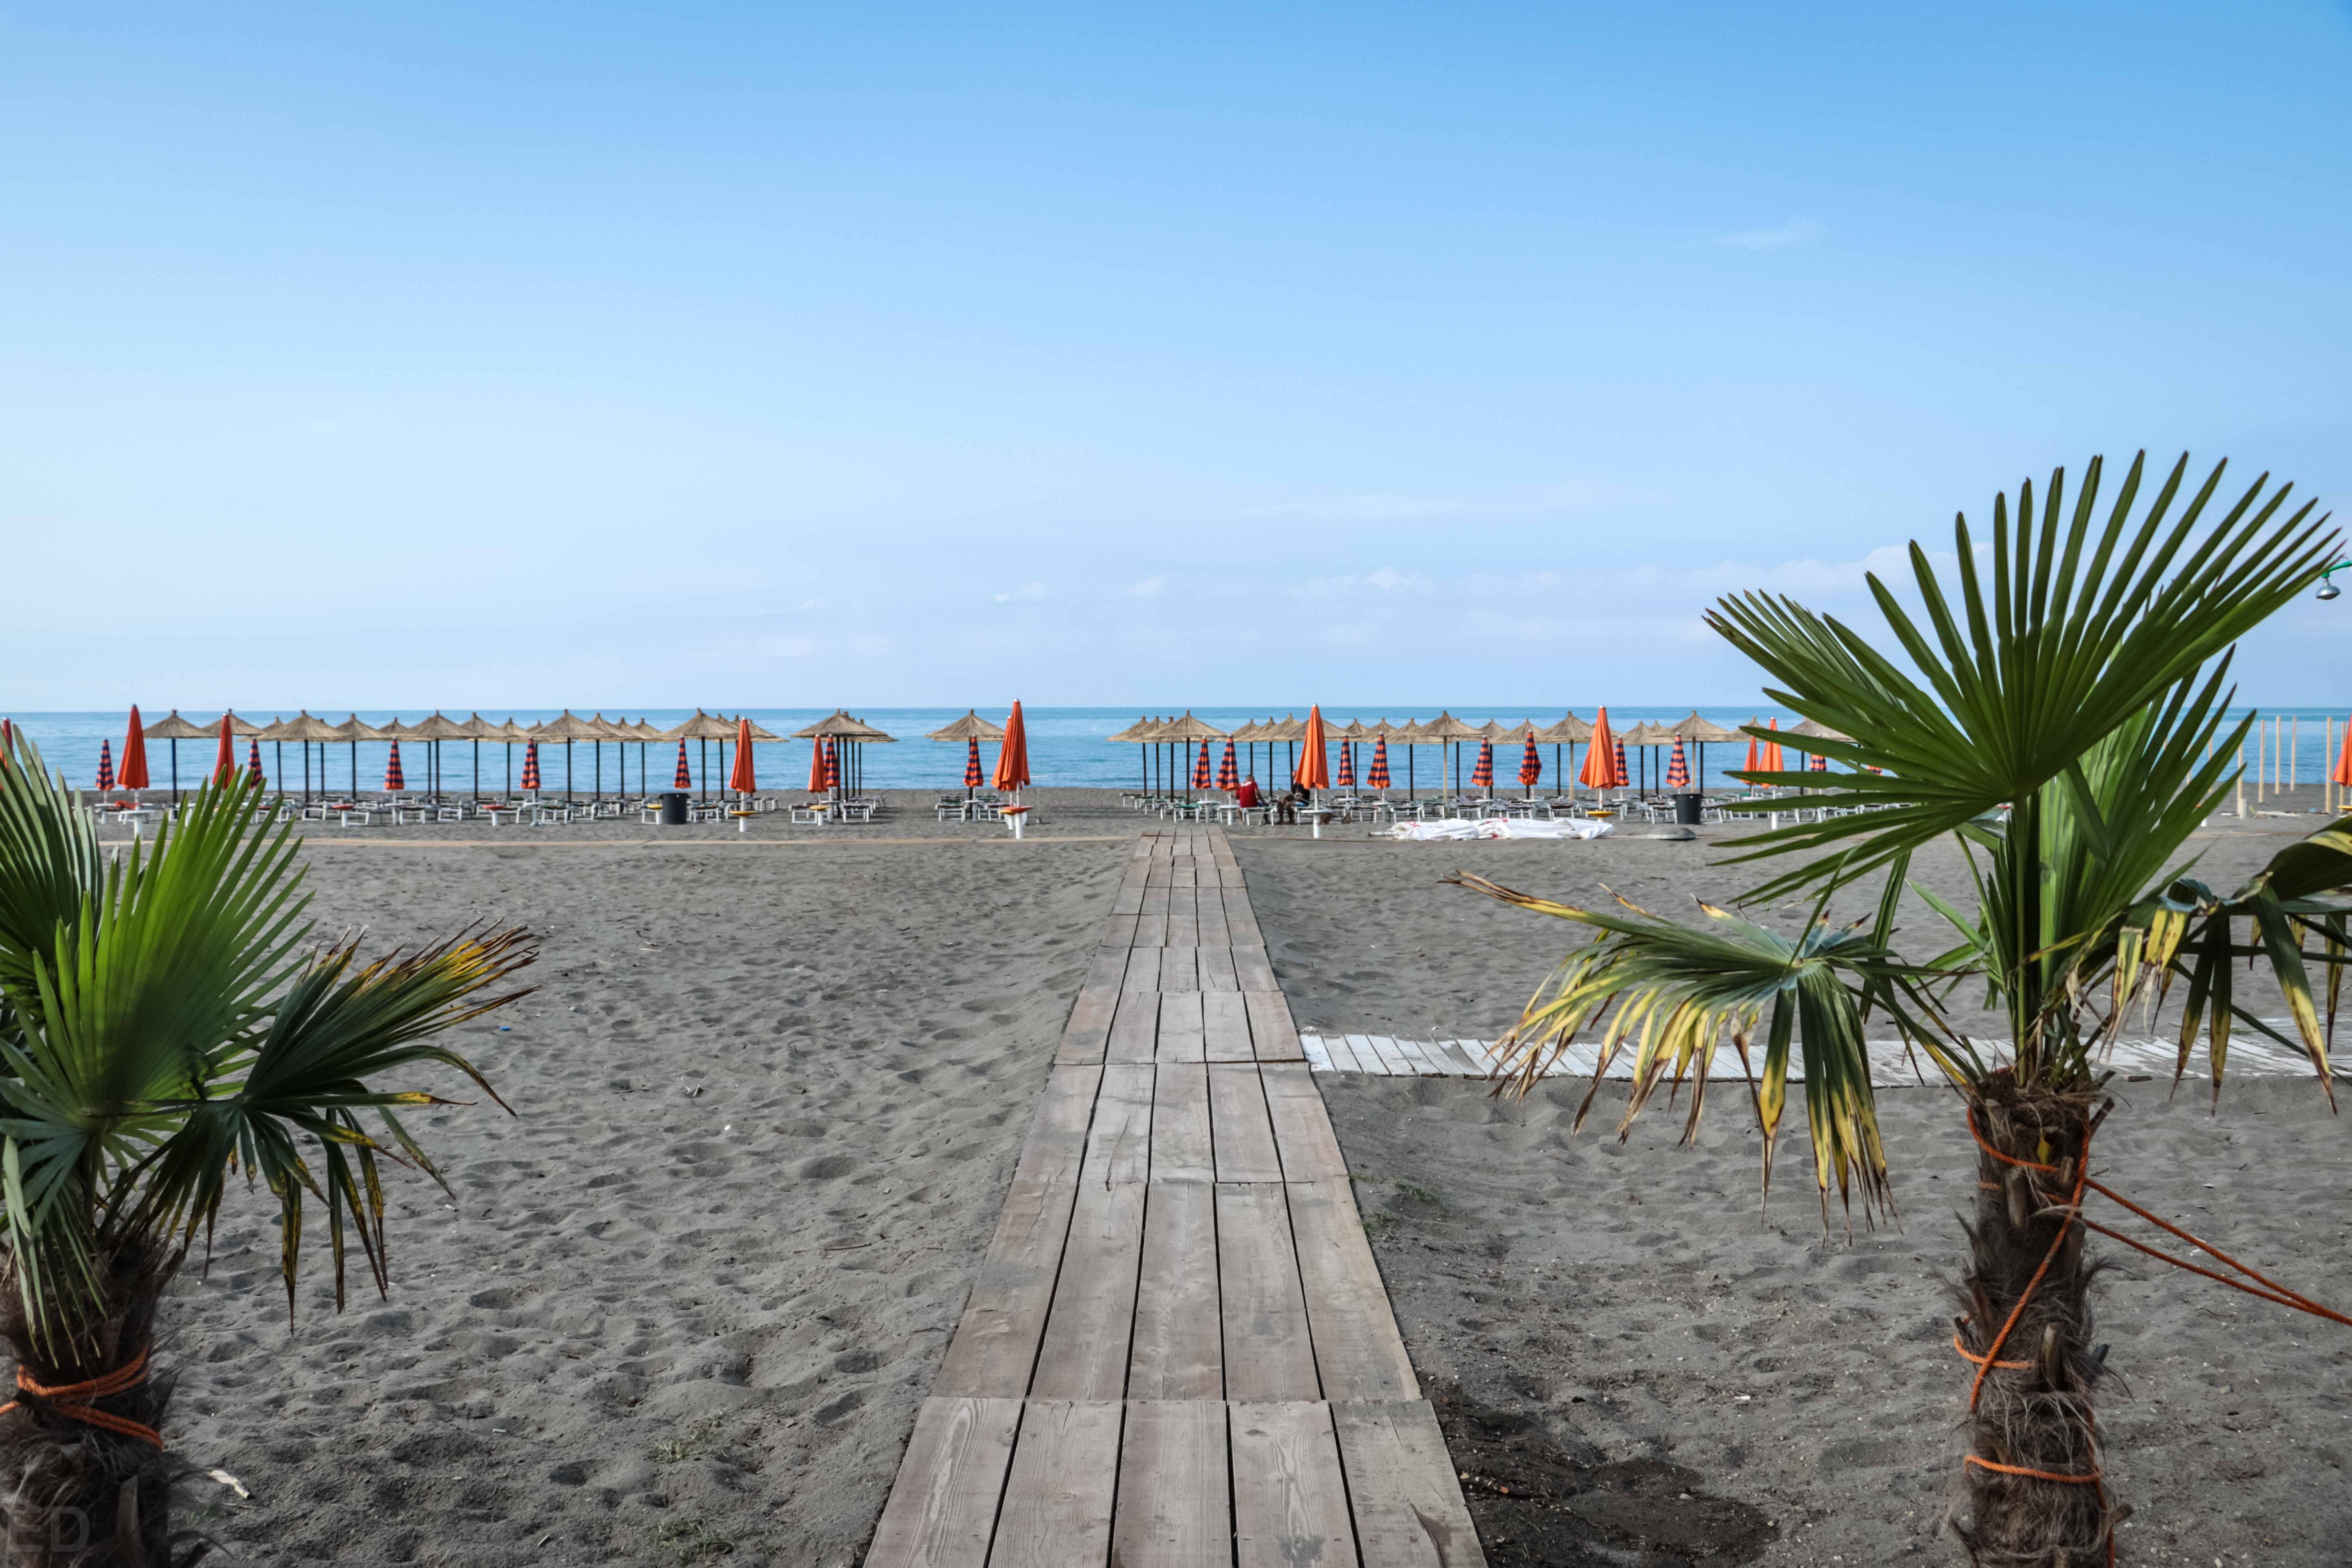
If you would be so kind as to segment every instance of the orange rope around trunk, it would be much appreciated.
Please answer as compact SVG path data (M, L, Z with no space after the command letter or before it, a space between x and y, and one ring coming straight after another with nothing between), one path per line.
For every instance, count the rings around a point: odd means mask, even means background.
M15 1377L19 1393L33 1394L56 1415L150 1444L160 1450L163 1446L160 1432L147 1425L96 1408L94 1401L125 1393L147 1381L149 1352L143 1350L130 1364L91 1381L52 1386L39 1384L20 1364ZM11 1400L0 1406L0 1415L20 1407L21 1400Z

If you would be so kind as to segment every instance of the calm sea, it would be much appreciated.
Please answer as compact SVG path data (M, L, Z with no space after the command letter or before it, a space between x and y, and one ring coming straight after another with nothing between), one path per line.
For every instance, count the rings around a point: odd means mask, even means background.
M1033 781L1039 785L1129 786L1144 781L1145 748L1105 741L1139 716L1128 709L1025 709ZM898 738L866 748L865 782L874 787L954 788L961 784L965 748L922 738L961 716L950 709L873 709L857 716ZM111 742L118 765L128 719L123 711L13 714L50 765L79 788L94 784L101 742ZM657 786L667 782L677 766L677 746L575 742L569 750L573 789L637 789L641 759ZM357 788L369 793L383 788L389 745L362 742L309 749L312 786L349 790L356 765ZM2342 714L2285 709L2294 777L2316 783L2329 764L2322 719L2333 717L2341 734ZM788 790L806 782L811 743L794 741L755 748L761 787ZM1439 748L1391 746L1393 786L1431 787L1457 763ZM523 749L484 742L479 748L479 786L489 793L505 791L510 765L519 778ZM441 745L442 787L455 794L475 789L476 746L451 741ZM303 789L304 747L262 742L264 771L291 792ZM1451 708L1469 724L1557 721L1560 710ZM747 710L751 720L780 735L828 717L827 710ZM1744 744L1704 747L1706 786L1732 786L1725 770L1745 765ZM719 747L688 742L688 764L698 787L721 784ZM189 741L177 743L179 779L193 787L214 755L214 742ZM1327 724L1433 718L1433 711L1327 708ZM1689 708L1611 707L1612 727L1681 720ZM1701 716L1729 728L1757 718L1793 724L1794 715L1774 710L1701 708ZM1270 715L1257 710L1202 709L1195 716L1223 731ZM541 747L542 784L552 791L564 788L565 747ZM424 786L427 748L411 741L400 748L408 788ZM155 787L169 786L173 749L169 742L150 742L149 763ZM1497 789L1516 788L1521 749L1503 745L1495 762ZM1260 783L1287 782L1287 747L1271 763L1262 743L1254 759ZM627 714L665 729L692 716L687 710ZM372 710L359 716L372 724L423 719L425 712ZM558 716L550 710L487 715L529 725ZM1558 752L1540 748L1544 788L1553 785ZM1475 745L1463 747L1457 762L1466 784ZM241 716L267 724L279 715L256 710ZM1370 757L1368 742L1358 749L1359 774ZM983 766L993 767L995 747L983 745ZM1654 773L1664 766L1664 752L1650 759ZM340 710L320 716L334 723L347 715ZM245 763L249 742L239 742L237 759ZM1701 761L1695 749L1687 759L1696 772ZM1581 752L1564 758L1573 773ZM188 716L199 724L217 713ZM1236 753L1245 772L1253 760Z

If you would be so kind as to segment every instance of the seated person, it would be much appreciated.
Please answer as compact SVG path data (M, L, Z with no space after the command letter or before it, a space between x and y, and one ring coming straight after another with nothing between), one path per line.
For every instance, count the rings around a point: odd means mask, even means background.
M1274 805L1272 821L1278 823L1296 825L1299 819L1297 813L1301 808L1312 805L1312 792L1295 782L1290 790L1276 799Z
M1236 805L1244 808L1254 808L1261 805L1261 793L1253 773L1244 777L1235 796Z

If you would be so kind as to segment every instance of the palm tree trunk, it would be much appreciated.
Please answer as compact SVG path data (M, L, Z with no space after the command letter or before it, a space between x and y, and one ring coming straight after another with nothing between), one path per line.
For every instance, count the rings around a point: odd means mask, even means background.
M2093 1347L2084 1230L2073 1221L2081 1157L2097 1121L2088 1092L2062 1093L2019 1082L2004 1068L1969 1098L1970 1116L1986 1149L1979 1149L1978 1201L1969 1231L1971 1271L1960 1281L1967 1314L1956 1323L1972 1394L1964 1493L1948 1521L1978 1568L2105 1568L2110 1532L2126 1513L2096 1479L2100 1471L2091 1399L2104 1368L2106 1346Z

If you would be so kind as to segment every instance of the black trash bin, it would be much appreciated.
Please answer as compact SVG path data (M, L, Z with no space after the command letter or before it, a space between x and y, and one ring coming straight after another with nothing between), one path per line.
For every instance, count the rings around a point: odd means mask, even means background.
M685 825L688 823L688 792L681 791L663 792L659 822L664 826Z
M1702 796L1695 793L1680 793L1675 795L1675 823L1681 826L1698 826L1701 821Z

